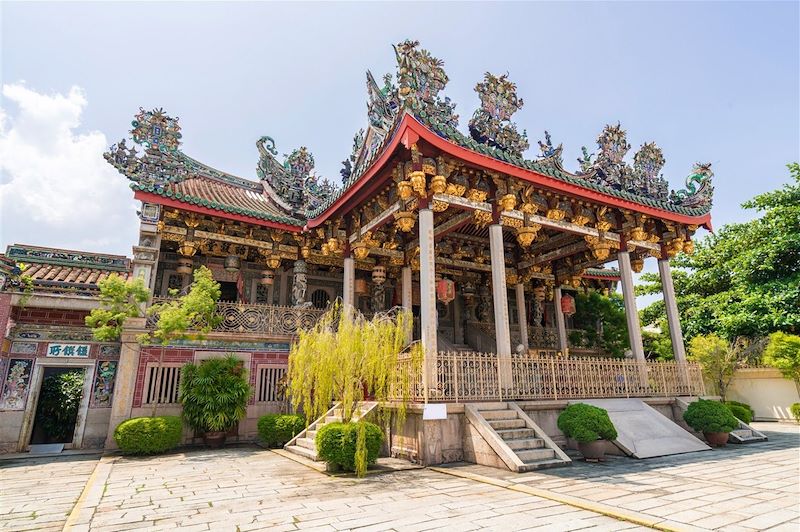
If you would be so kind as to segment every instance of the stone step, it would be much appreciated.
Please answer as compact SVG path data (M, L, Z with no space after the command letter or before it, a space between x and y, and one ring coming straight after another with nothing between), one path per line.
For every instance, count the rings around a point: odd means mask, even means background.
M531 438L535 438L535 432L533 429L525 428L517 429L495 430L501 438L506 441L518 439Z
M342 420L341 416L333 415L328 415L330 416L326 416L324 422L327 423L342 422Z
M513 439L505 441L509 448L516 451L519 450L526 450L544 448L544 440L537 438L525 438L523 439Z
M295 443L299 446L316 451L315 439L310 438L306 437L304 438L298 438Z
M501 419L499 420L490 420L488 421L494 430L519 429L526 428L526 422L521 419Z
M315 450L308 449L297 445L293 445L286 448L286 450L295 454L306 458L315 461L320 461Z
M519 472L525 472L548 468L559 467L569 465L570 462L555 458L556 459L534 461L526 464L519 468Z
M484 402L480 403L474 403L473 405L478 411L482 412L488 410L501 410L508 409L508 404L505 402Z
M310 430L306 431L306 438L308 438L314 440L315 440L317 432L317 430Z
M754 433L750 430L744 429L738 429L731 432L731 433L736 435L737 436L742 439L746 439L754 437Z
M507 410L488 410L480 412L482 417L488 421L497 420L517 419L517 412L513 410L505 409Z
M527 463L540 460L546 460L555 458L555 452L551 449L532 449L528 450L515 451L515 453L523 462Z

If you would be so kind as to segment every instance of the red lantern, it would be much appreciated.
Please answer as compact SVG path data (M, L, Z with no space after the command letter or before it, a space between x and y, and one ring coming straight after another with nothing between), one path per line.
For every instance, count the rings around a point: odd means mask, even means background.
M564 314L568 316L574 315L576 311L575 300L572 296L568 294L564 294L561 298L561 309Z
M453 280L447 279L442 279L437 282L437 296L440 301L446 304L454 300L455 298L455 285Z

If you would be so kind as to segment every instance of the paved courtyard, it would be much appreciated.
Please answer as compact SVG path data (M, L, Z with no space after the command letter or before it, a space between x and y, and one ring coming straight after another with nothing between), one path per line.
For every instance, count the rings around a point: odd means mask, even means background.
M149 458L81 456L0 461L0 530L104 530L163 529L198 530L518 530L538 528L542 530L638 530L641 526L606 514L639 518L675 530L699 528L732 530L799 529L800 432L797 426L768 424L770 442L652 460L613 459L605 464L575 463L572 467L518 475L468 464L444 469L432 468L371 475L364 479L329 477L262 448L241 447L215 451L199 450Z

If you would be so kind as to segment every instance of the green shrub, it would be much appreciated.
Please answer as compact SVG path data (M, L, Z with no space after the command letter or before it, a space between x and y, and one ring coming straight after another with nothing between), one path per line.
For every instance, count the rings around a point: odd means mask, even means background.
M329 463L337 465L348 471L357 471L356 457L358 436L360 428L365 431L366 464L373 464L377 459L384 436L380 428L372 423L361 421L362 422L338 423L331 423L323 425L317 433L315 440L318 456Z
M179 416L162 416L160 417L142 417L129 419L118 425L114 432L114 439L121 450L127 454L146 455L163 453L178 446L181 442L182 436L182 423Z
M800 423L800 403L793 403L790 407L790 411L796 421Z
M559 416L557 422L558 428L568 437L583 443L595 441L600 439L607 440L613 440L617 438L617 432L605 409L582 403L577 403L568 406Z
M751 406L749 404L741 402L730 400L728 400L724 402L724 404L729 405L735 405L746 409L750 414L750 418L751 420L755 417L755 413Z
M203 361L196 365L192 363L185 364L182 369L179 390L179 398L183 407L183 418L190 427L201 432L226 432L246 416L246 407L251 394L251 388L242 361L231 354L223 358L213 358Z
M743 406L726 402L725 405L734 416L738 419L746 424L751 423L752 419L751 411Z
M305 421L302 415L290 415L268 414L259 418L257 426L259 436L266 445L271 448L277 448L281 447L299 433L305 428Z
M713 433L726 432L730 432L738 427L738 421L727 407L721 403L716 401L699 399L698 401L690 403L686 411L683 415L684 419L690 427L699 432Z

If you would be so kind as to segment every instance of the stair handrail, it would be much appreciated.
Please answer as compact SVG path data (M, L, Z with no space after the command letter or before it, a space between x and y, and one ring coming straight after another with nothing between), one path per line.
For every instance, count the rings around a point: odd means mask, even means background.
M322 420L323 420L338 408L342 404L338 401L333 404L333 406L320 417L315 420L310 424L303 430L295 436L288 442L284 445L284 449L292 445L295 445L297 440L305 436L312 427L316 428L316 425Z

